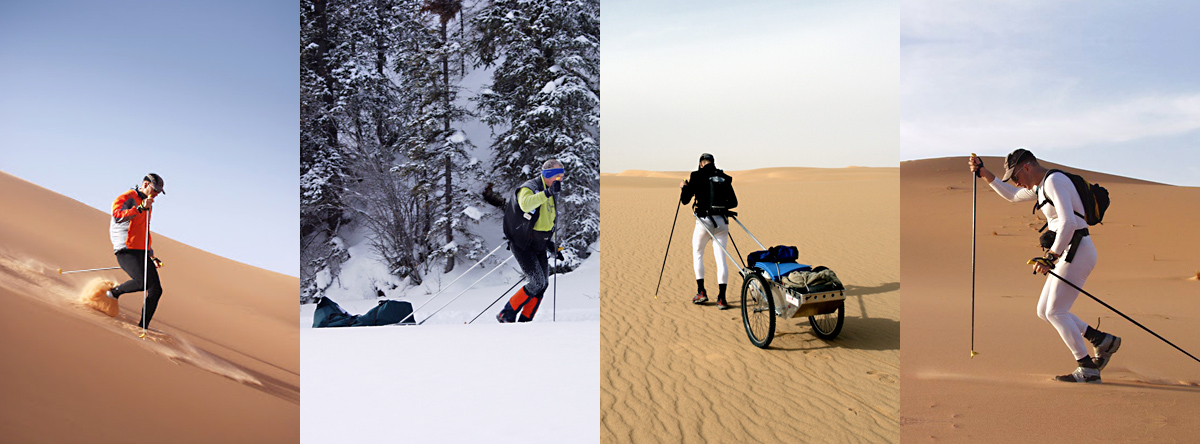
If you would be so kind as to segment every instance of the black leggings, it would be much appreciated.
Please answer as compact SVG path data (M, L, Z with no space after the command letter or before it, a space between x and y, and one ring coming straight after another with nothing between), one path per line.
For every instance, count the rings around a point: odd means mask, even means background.
M536 298L541 298L548 286L548 279L549 271L547 254L550 234L549 232L535 232L533 238L528 246L524 247L512 244L512 253L529 282L524 287L527 295Z
M139 327L147 327L154 314L163 291L159 279L157 269L152 263L146 271L145 266L146 257L145 250L124 249L116 253L117 260L121 268L132 278L111 290L114 296L146 290L147 294L146 301L143 307L143 315L139 322ZM145 271L147 282L143 287L142 279Z

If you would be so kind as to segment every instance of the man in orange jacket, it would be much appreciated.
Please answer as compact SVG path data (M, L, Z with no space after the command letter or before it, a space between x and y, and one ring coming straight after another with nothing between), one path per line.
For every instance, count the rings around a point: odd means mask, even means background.
M165 194L163 178L154 173L150 173L144 177L141 185L123 193L113 201L110 223L110 236L119 266L132 278L107 292L107 296L116 300L122 294L141 291L147 291L146 300L138 327L146 328L154 314L162 291L157 270L161 266L161 262L154 254L148 228L155 196ZM146 267L147 262L154 262L154 267Z

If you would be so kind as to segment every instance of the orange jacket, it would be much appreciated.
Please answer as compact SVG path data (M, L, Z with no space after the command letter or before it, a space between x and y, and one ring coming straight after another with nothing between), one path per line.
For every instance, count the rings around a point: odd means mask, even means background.
M113 202L110 223L110 235L115 253L123 249L144 250L148 249L152 253L152 239L147 238L147 223L151 216L152 210L141 211L137 207L142 203L144 196L134 188L118 196Z

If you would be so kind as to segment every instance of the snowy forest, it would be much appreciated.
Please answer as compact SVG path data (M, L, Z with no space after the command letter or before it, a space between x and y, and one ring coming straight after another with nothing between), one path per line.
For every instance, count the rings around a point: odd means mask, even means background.
M489 233L499 233L502 216L498 205L523 182L537 176L543 161L556 157L568 170L558 202L557 242L564 250L559 272L572 270L591 254L599 235L599 0L301 0L301 303L314 301L340 274L349 257L347 238L362 238L391 279L391 287L415 286L475 263L504 241Z

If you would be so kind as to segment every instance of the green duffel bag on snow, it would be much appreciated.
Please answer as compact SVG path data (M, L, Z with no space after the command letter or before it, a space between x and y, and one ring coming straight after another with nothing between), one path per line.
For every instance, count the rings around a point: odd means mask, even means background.
M798 270L787 273L783 276L780 281L786 287L802 291L806 293L810 293L840 290L844 289L843 284L833 271L823 266L819 266L807 271Z

